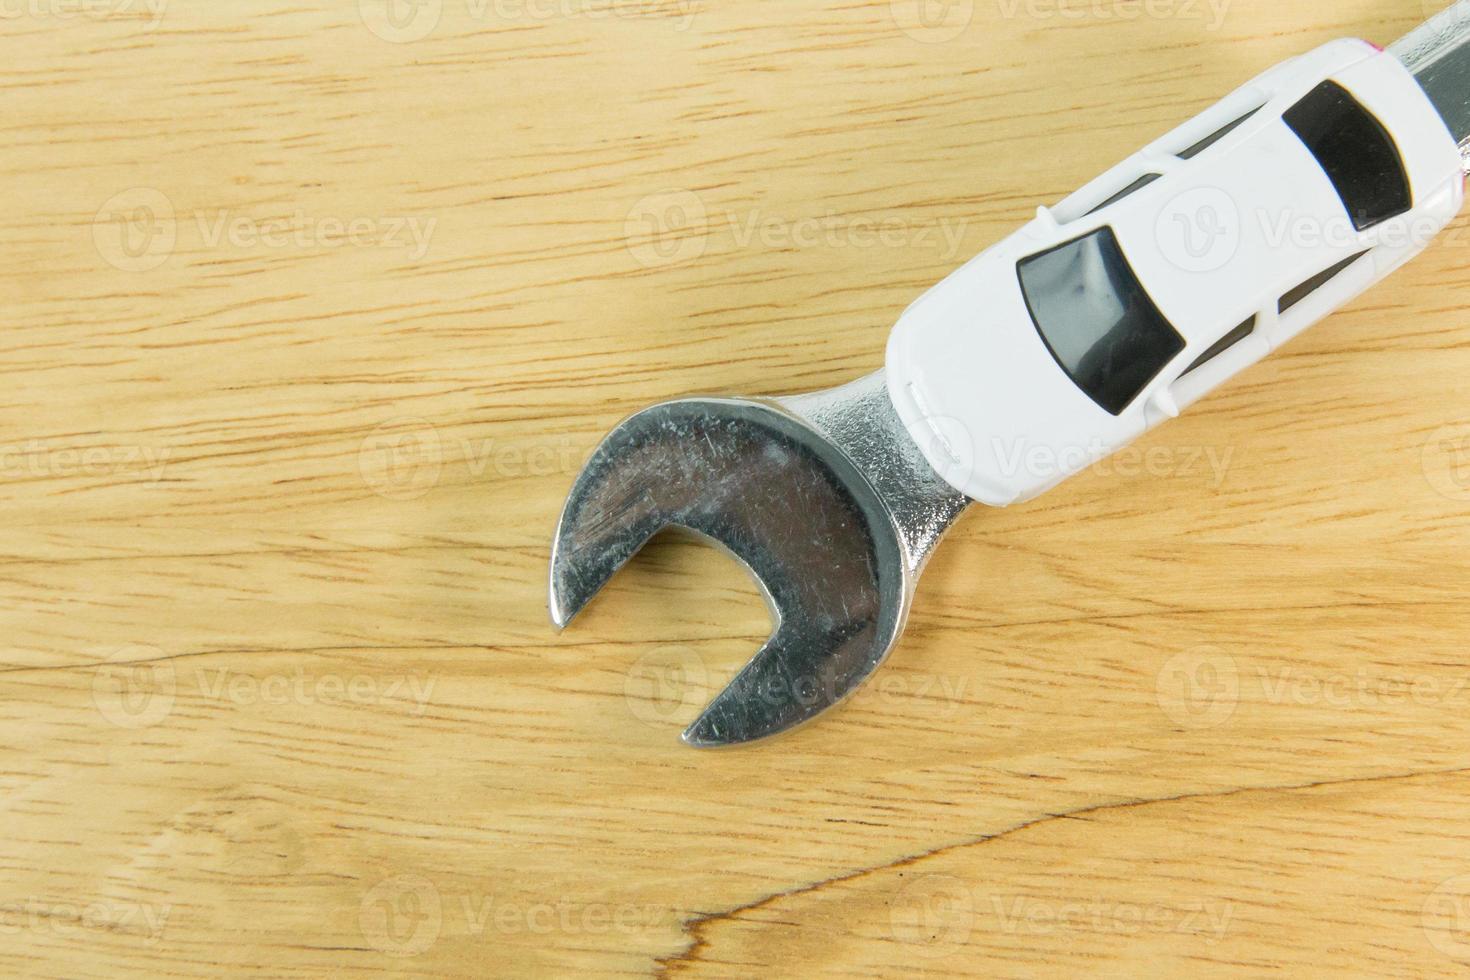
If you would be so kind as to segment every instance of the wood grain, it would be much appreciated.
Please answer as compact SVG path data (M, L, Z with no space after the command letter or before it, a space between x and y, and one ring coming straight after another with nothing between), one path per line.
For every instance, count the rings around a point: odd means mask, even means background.
M545 621L548 537L573 472L610 424L641 404L686 392L784 393L832 385L879 367L887 327L916 294L1027 217L1260 70L1334 36L1398 37L1434 0L1092 2L847 0L430 0L390 17L381 0L16 1L0 8L0 232L5 323L0 400L0 605L5 641L0 671L0 971L13 976L1216 976L1453 976L1470 964L1470 672L1470 408L1468 222L1402 272L1102 470L1083 475L1029 505L967 516L930 567L902 648L855 702L787 739L712 755L682 749L676 734L769 629L764 607L744 573L706 548L658 541L561 637Z

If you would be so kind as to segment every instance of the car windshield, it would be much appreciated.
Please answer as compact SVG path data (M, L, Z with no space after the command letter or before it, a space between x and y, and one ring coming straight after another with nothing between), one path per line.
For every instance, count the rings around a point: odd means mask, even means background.
M1186 344L1153 304L1127 262L1111 228L1105 227L1019 262L1019 281L1029 310L1043 341L1062 369L1094 402L1113 415L1119 415Z

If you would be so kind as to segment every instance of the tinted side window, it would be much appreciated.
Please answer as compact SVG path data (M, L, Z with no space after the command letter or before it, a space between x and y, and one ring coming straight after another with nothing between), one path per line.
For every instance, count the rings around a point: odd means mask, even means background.
M1244 123L1262 108L1258 107L1228 123L1213 133L1186 149L1177 154L1181 159L1191 159L1219 141Z
M1153 303L1124 257L1112 228L1105 226L1081 237L1020 261L1018 272L1023 295L1041 338L1061 368L1094 402L1113 415L1119 415L1186 344Z
M1360 252L1335 264L1287 291L1278 301L1278 312L1283 313L1329 282L1367 252Z
M1257 322L1257 316L1253 315L1234 328L1204 352L1181 373L1180 377L1187 375L1220 355L1253 333Z
M1283 114L1283 119L1309 149L1333 183L1356 229L1362 231L1411 209L1410 186L1396 145L1380 121L1360 105L1345 88L1330 80L1324 82Z
M1142 176L1085 213L1083 216L1090 215L1123 199L1155 181L1160 179L1161 175L1156 173L1150 173Z

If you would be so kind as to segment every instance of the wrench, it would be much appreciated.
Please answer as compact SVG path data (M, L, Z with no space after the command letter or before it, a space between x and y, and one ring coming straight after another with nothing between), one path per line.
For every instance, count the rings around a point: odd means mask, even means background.
M1032 497L1141 435L1381 279L1422 249L1460 210L1470 145L1470 0L1461 0L1385 50L1358 40L1335 41L1271 70L1093 181L951 275L905 311L891 335L884 370L834 390L780 398L691 397L653 405L618 424L593 453L569 492L551 550L549 612L555 627L564 629L621 566L663 528L682 527L724 548L747 567L764 592L776 626L768 641L683 733L686 744L708 748L750 742L799 726L850 695L888 657L903 629L920 575L945 532L974 500L1000 507ZM1268 240L1251 215L1306 215L1324 241ZM1007 466L1005 439L1046 449L1046 467Z

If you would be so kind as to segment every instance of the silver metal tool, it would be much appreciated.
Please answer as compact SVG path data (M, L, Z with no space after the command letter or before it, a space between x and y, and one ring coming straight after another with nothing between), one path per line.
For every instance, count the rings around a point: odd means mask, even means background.
M792 729L845 698L885 660L902 632L921 572L943 535L975 498L999 505L1031 496L1091 461L1085 460L1052 480L1003 486L965 455L923 401L937 396L909 378L925 376L903 361L903 384L894 382L896 341L890 344L889 368L834 390L782 398L688 398L657 404L623 421L605 438L574 483L555 534L551 556L550 617L564 628L623 564L664 527L686 528L724 547L748 568L767 596L776 626L770 639L683 734L687 744L702 747L739 744ZM1110 450L1125 443L1371 284L1419 249L1394 251L1378 241L1359 207L1347 264L1376 248L1374 264L1293 322L1287 307L1299 301L1262 286L1260 297L1243 299L1255 328L1224 337L1196 330L1179 300L1166 310L1176 338L1152 379L1118 397L1118 375L1093 378L1057 352L1067 342L1028 322L1023 340L1052 355L1008 370L1031 388L1053 386L1068 408L1053 414L1078 427L1070 438L1101 431ZM1016 234L1022 254L1048 233L1064 244L1033 257L1040 258L1115 228L1137 266L1144 246L1127 240L1127 219L1162 199L1161 186L1202 172L1192 158L1214 141L1235 158L1216 164L1238 170L1249 154L1294 139L1280 126L1283 117L1316 154L1311 136L1290 113L1343 79L1369 107L1396 106L1393 73L1347 42L1337 42L1241 89L1264 103L1249 126L1235 119L1184 151L1163 139ZM1463 0L1387 49L1413 77L1451 137L1449 166L1458 186L1470 145L1470 0ZM1460 207L1460 188L1421 195L1434 164L1444 170L1443 127L1425 137L1383 119L1401 154L1419 154L1414 141L1427 142L1423 160L1405 160L1413 181L1436 230ZM894 337L932 326L912 319L944 313L945 299L988 262L1014 281L1015 259L1004 242L971 263L905 314ZM1075 262L1083 277L1069 292L1078 317L1114 295L1116 276L1099 263L1100 248ZM1320 191L1336 208L1363 200L1381 206L1319 154L1322 174L1304 175L1298 198ZM969 426L986 425L983 403L957 402ZM1169 292L1163 272L1146 274L1143 288L1157 300ZM1244 335L1258 345L1239 344L1238 364L1220 356L1221 343ZM1028 289L1023 258L1021 287L1033 317L1048 306ZM1120 183L1142 172L1148 177L1102 199L1111 175ZM1218 370L1202 384L1200 365L1218 357ZM1069 274L1046 266L1037 283ZM1318 263L1327 266L1320 250L1301 261ZM1273 252L1267 266L1291 264ZM940 349L936 362L960 355ZM1220 106L1242 104L1240 92ZM1273 106L1293 106L1271 119Z

